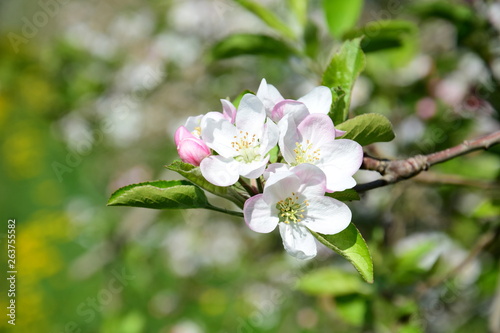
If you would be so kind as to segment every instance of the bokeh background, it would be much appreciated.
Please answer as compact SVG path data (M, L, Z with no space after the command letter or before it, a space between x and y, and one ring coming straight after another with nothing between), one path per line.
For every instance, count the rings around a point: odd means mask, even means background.
M213 51L217 42L234 33L260 33L276 37L276 32L236 2L227 0L0 1L0 153L1 257L0 332L116 332L125 333L156 332L189 333L216 332L500 332L499 229L499 200L500 154L498 149L466 155L438 166L415 179L365 193L360 201L350 203L353 219L370 246L375 264L375 284L364 284L347 261L323 248L314 261L302 262L285 255L278 233L262 235L250 232L241 219L206 211L164 211L106 206L108 196L120 186L148 180L181 178L163 167L177 158L172 133L187 117L221 109L219 98L234 98L246 89L256 91L262 78L275 85L286 98L298 98L320 83L321 73L333 52L341 46L341 39L330 36L321 2L310 0L305 42L298 38L294 43L305 52L300 56L287 53L233 56ZM358 26L383 20L405 20L406 27L398 45L367 53L367 66L354 87L351 115L373 112L384 114L393 122L397 138L392 142L370 146L364 150L377 157L398 158L433 152L499 129L500 91L500 3L492 1L365 1ZM17 326L7 325L6 266L7 219L17 219ZM270 9L300 37L300 18L290 12L291 1L266 0L258 2ZM360 171L359 182L375 179L378 175ZM212 198L220 206L231 207L228 203Z

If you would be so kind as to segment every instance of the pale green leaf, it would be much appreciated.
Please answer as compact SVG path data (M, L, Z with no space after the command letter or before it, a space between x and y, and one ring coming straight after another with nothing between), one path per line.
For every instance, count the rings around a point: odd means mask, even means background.
M351 262L366 282L373 283L373 263L367 244L356 227L351 223L346 229L339 233L334 235L324 235L311 231L312 234L323 244L336 252Z
M341 123L347 119L350 104L352 88L357 78L365 66L365 57L360 47L361 37L357 39L346 41L338 52L333 56L328 66L323 75L322 81L322 85L329 87L332 91L332 107L330 113L331 118L336 125Z
M341 296L359 293L366 294L371 290L369 286L363 283L359 276L355 273L351 273L332 267L325 267L305 274L299 281L296 288L305 293L312 295L322 295Z
M176 160L171 164L165 167L168 169L174 171L178 173L196 185L207 191L216 195L227 199L235 203L238 207L242 208L246 198L241 195L241 191L235 185L226 187L217 186L209 182L203 177L199 168L187 163L185 163L179 160Z
M271 57L286 58L294 53L289 46L281 41L269 36L257 34L233 34L223 39L214 45L211 51L211 56L212 60L216 60L229 58L244 55L263 55Z
M369 113L357 116L342 123L336 126L337 129L346 131L346 134L339 138L354 140L363 146L377 142L387 142L393 140L395 136L391 123L386 117L380 114Z
M301 27L305 26L307 21L308 5L309 0L288 0L287 2L289 7L291 11L294 15Z
M342 201L355 201L360 200L360 197L358 193L353 189L346 189L346 190L339 192L327 193L326 196Z
M329 31L333 37L340 38L343 34L354 26L358 20L362 11L364 0L323 0L323 7Z
M398 20L383 20L379 21L373 21L368 23L362 28L353 30L345 34L344 38L350 39L363 36L364 37L361 43L361 49L372 57L380 58L393 67L399 67L408 63L416 54L418 50L418 28L415 23L410 21Z
M112 194L108 201L108 206L126 206L159 209L178 209L205 208L209 205L205 193L198 187L187 181L164 181L162 180L129 185L119 189Z
M265 23L276 31L280 33L285 37L294 39L295 35L294 32L289 28L287 24L283 23L273 12L254 1L248 0L233 0L246 9L251 12L258 17Z

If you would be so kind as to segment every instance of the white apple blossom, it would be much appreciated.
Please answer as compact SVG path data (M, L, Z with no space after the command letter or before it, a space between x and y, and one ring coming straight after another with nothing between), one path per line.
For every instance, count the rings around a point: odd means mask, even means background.
M297 118L290 114L284 117L278 124L280 130L279 147L285 161L292 166L296 166L305 163L313 164L319 167L326 175L326 187L328 192L341 191L353 187L356 183L352 176L360 167L363 157L362 147L357 142L346 139L335 139L336 135L333 123L329 116L322 114L309 114L297 123Z
M246 201L244 207L244 219L251 230L262 233L269 233L278 226L283 240L283 245L289 254L300 259L311 259L316 255L317 251L314 237L309 230L324 234L335 234L341 232L349 225L352 215L350 209L343 203L335 199L325 196L326 184L325 174L316 166L309 164L302 164L292 168L282 165L276 166L271 164L267 181L262 194L255 195Z
M262 103L255 95L247 94L242 99L236 113L234 124L227 119L214 117L207 114L202 121L202 139L209 147L219 154L208 157L201 162L200 167L203 176L211 183L220 186L229 186L238 181L239 177L256 178L262 175L269 160L269 151L277 144L279 133L277 126L271 121L267 121L266 112Z
M267 114L273 121L277 122L285 115L289 113L298 112L316 113L327 114L330 110L332 99L331 91L328 87L322 86L315 87L307 94L297 100L285 99L273 85L267 83L265 79L262 80L256 95L263 103L266 109Z
M294 122L298 123L304 119L307 115L316 113L323 114L328 114L330 110L332 102L332 94L330 89L325 86L319 86L314 88L307 94L297 100L284 99L277 89L272 85L267 83L265 79L262 80L256 95L260 98L264 105L267 113L270 118L278 124L284 116L289 115L294 118ZM335 129L335 133L336 137L342 136L346 132Z

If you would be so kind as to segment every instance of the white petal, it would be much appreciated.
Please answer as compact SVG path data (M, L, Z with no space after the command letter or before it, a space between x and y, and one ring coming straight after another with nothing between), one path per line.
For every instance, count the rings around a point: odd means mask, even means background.
M338 137L340 137L346 134L347 132L342 130L336 129L335 130L335 135L336 139Z
M326 143L331 142L335 140L335 131L333 123L329 116L322 114L311 114L306 117L298 126L298 131L300 134L303 144L309 140L313 144L313 148L315 149L319 148Z
M251 134L255 134L260 137L262 133L262 129L266 118L266 113L263 105L261 101L255 95L251 94L245 94L241 100L236 115L236 120L235 124L238 129Z
M296 144L301 142L298 130L297 129L297 125L294 120L290 113L282 119L278 124L278 126L280 133L279 142L278 142L280 150L286 162L290 164L294 164L296 160L296 155L294 151Z
M271 149L277 145L279 137L279 130L276 124L274 123L268 118L268 120L264 126L263 134L261 142L261 146L260 151L261 155L264 155L268 153Z
M225 158L221 156L210 156L205 158L201 161L200 168L202 174L205 179L211 183L218 186L228 186L232 185L237 182L239 178L238 167L237 163L231 158Z
M192 132L195 131L196 128L201 126L201 122L204 116L205 115L200 115L196 116L188 117L186 122L185 125L188 131Z
M292 193L298 193L299 188L301 184L299 178L294 174L290 171L283 171L271 174L266 182L264 190L264 200L270 204L272 203L276 204L277 202L286 198L292 196Z
M323 196L326 191L326 175L321 169L314 165L306 163L303 163L292 168L291 171L297 175L300 181L301 185L299 189L299 193L306 197L315 196Z
M327 114L330 110L332 102L332 94L330 89L324 86L315 87L315 88L307 94L298 100L306 105L310 113L314 113Z
M283 100L275 105L272 111L271 115L271 119L276 122L279 122L284 116L288 114L292 114L296 119L302 116L302 118L309 114L309 111L304 103L292 100Z
M273 163L268 166L263 175L265 180L268 180L271 174L278 172L289 171L290 168L289 165L282 163Z
M272 85L268 85L265 79L262 79L256 95L262 102L264 104L268 117L271 117L271 112L275 104L276 104L284 99L277 89Z
M236 113L236 109L234 105L229 101L224 99L222 99L220 100L223 107L223 116L233 124L235 123Z
M244 218L246 223L251 230L261 233L268 233L275 229L278 223L279 219L276 212L272 209L273 207L267 204L263 199L263 195L259 194L250 198L245 202L244 207Z
M217 120L209 117L203 119L202 136L203 141L207 144L207 146L213 149L222 156L227 157L233 157L238 155L237 151L233 148L231 144L234 140L234 136L237 136L238 131L235 126L231 124L227 119L221 119Z
M269 156L266 156L265 158L259 161L256 161L249 163L238 162L238 173L243 176L247 178L257 178L261 176L262 175L269 160Z
M315 240L311 233L304 227L297 224L291 224L279 223L279 228L285 250L291 255L299 259L310 259L316 256L317 252Z
M340 232L346 228L351 223L352 214L347 205L342 202L332 198L324 196L320 197L313 197L308 199L309 204L305 219L301 222L310 230L324 234L335 234Z
M327 179L327 189L330 191L342 191L348 188L352 188L356 184L354 179L351 176L358 171L363 159L363 153L362 148L357 142L346 139L338 139L330 143L323 145L321 149L321 160L316 164L325 172Z

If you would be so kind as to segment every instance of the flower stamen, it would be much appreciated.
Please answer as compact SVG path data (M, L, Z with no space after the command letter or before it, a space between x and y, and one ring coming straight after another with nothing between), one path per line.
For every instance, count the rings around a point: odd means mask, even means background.
M301 144L298 142L295 143L296 147L293 151L294 151L295 155L295 163L292 164L294 165L298 165L303 163L307 163L314 164L320 159L320 149L313 150L313 146L310 140L307 140L305 144L306 145Z
M297 223L301 222L304 218L304 214L306 208L309 204L308 200L303 200L305 201L299 203L299 197L294 193L291 194L293 195L283 200L281 200L276 204L276 208L279 210L279 214L278 214L280 222L283 222L287 224L293 223Z

